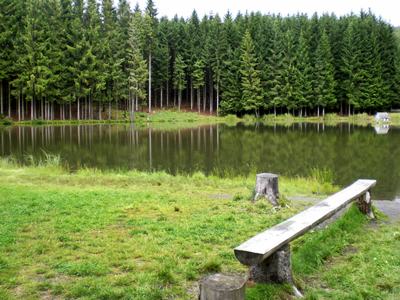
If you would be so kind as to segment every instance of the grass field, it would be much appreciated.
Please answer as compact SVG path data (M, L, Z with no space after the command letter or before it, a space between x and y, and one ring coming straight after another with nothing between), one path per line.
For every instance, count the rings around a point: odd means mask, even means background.
M119 172L101 172L94 170L81 170L72 174L60 167L57 159L39 162L25 168L3 158L0 166L0 299L196 299L198 280L206 274L216 272L247 272L234 257L233 248L256 233L284 220L304 208L306 203L285 200L289 195L320 196L334 192L337 188L318 179L280 178L280 186L285 206L275 210L263 200L255 203L249 201L254 183L254 177L224 179L216 177L207 177L200 173L189 176L172 176L165 173ZM397 227L382 224L372 228L367 227L367 221L354 207L344 218L326 230L309 234L293 244L293 262L296 281L310 299L345 297L356 299L363 295L364 299L378 295L384 290L386 295L398 295L400 241ZM290 295L288 286L258 285L248 289L247 299L265 299L269 296L276 299L287 299ZM378 270L388 273L386 277L371 275ZM358 251L350 251L350 243ZM385 251L379 252L377 247L385 247ZM364 275L361 280L357 280L360 272Z

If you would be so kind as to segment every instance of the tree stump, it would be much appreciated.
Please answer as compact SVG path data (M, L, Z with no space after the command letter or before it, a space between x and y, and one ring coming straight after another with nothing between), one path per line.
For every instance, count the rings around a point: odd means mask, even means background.
M294 283L292 272L291 261L291 256L290 245L286 244L279 249L260 263L256 265L250 267L249 274L249 280L258 283L285 283L291 285L295 297L302 298L303 296L301 292L297 288Z
M254 266L250 266L250 275L249 280L253 281L257 283L293 283L292 271L291 266L291 260L290 247L288 243L260 263Z
M277 206L278 204L279 195L278 180L278 175L269 173L262 173L256 175L256 179L255 194L254 200L257 200L259 197L264 196L272 205Z
M204 278L200 281L200 293L199 300L245 300L245 288L246 278L238 275L224 274L214 274L208 276Z

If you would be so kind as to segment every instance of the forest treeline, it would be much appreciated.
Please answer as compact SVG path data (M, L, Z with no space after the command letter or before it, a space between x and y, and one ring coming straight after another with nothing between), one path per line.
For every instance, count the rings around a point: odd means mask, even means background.
M346 114L363 111L371 112L399 105L400 67L399 51L393 27L369 11L338 17L334 15L310 16L301 14L293 16L266 15L261 13L249 13L232 16L229 12L222 18L217 15L207 15L201 18L195 12L187 19L176 16L172 19L159 17L154 2L150 0L142 11L137 5L131 9L127 0L119 0L115 7L112 0L45 0L0 0L0 114L21 120L25 118L38 119L71 118L76 119L110 118L116 107L132 113L136 110L169 107L190 109L202 112L233 114L293 113L302 116L330 111Z

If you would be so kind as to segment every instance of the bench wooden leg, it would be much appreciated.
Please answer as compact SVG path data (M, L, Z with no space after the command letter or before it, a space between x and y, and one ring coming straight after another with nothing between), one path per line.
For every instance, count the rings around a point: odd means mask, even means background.
M257 265L250 267L250 275L249 279L255 282L260 283L267 283L271 282L280 283L293 283L293 279L291 265L291 260L290 247L288 243L278 250L273 254L267 258L261 263Z
M374 219L375 217L372 210L372 203L371 196L369 191L367 191L366 194L363 195L358 199L357 204L361 212L367 215L371 218Z

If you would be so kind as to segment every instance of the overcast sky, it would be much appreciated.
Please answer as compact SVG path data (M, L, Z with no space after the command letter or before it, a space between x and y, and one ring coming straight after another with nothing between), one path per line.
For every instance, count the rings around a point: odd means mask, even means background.
M220 14L222 17L229 9L234 15L239 11L243 12L260 11L263 13L280 13L284 16L288 14L295 14L299 12L311 15L315 12L321 14L325 12L334 13L338 16L344 15L353 12L358 13L362 8L366 10L370 8L374 13L395 26L400 26L400 0L332 0L328 1L324 0L235 0L154 0L160 16L167 16L171 18L176 14L185 18L189 17L195 8L200 17L211 12ZM132 8L138 2L141 8L145 7L147 0L129 0Z

